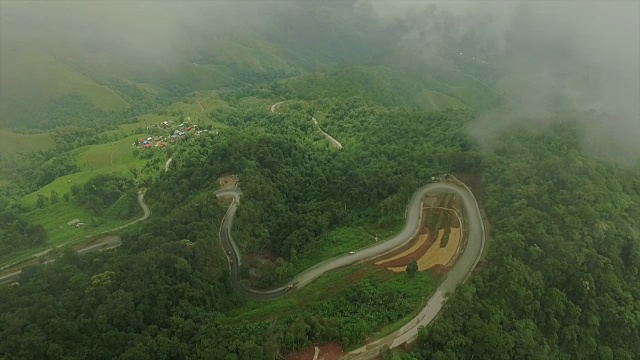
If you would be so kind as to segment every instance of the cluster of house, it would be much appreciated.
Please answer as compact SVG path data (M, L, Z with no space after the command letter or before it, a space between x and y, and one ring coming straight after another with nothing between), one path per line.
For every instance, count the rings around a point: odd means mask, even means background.
M151 137L138 139L135 145L141 146L145 148L147 148L151 147L151 141L156 141L160 142L164 140L165 139L161 136L157 136L156 138ZM164 143L160 143L157 145L161 147L164 146Z
M136 141L134 145L143 147L144 148L149 148L152 146L151 142L155 141L159 142L155 145L162 148L166 145L165 141L173 143L179 140L184 140L187 136L187 132L193 132L197 137L203 133L211 133L217 135L217 131L210 131L206 129L202 130L198 130L198 125L191 125L185 122L178 125L178 129L174 130L173 134L168 137L159 136L155 137L142 138ZM169 120L170 121L164 121L157 125L152 125L146 126L148 130L156 127L165 129L173 127L173 122ZM186 120L190 120L188 116Z

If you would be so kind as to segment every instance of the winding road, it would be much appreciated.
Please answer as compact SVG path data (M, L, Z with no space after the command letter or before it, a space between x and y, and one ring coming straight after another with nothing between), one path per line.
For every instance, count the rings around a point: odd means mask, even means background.
M82 254L108 246L118 246L121 242L119 236L115 235L109 235L97 241L93 241L90 245L82 247L76 250L78 254ZM127 227L141 221L148 219L152 213L150 208L144 199L144 191L141 191L138 195L137 199L139 204L143 210L143 215L139 218L121 226L105 231L97 235L113 232ZM22 266L11 270L4 274L0 274L0 284L15 280L22 272ZM49 248L32 256L32 258L40 257L51 252L54 248ZM66 245L68 243L64 243L55 247L60 248ZM14 264L9 264L3 268L11 267Z
M312 117L312 120L314 123L318 128L323 135L329 140L331 144L335 146L336 148L341 149L343 148L342 144L337 140L333 137L327 133L320 127L318 121L314 118L316 117Z
M271 107L270 109L272 113L275 113L275 111L280 105L284 103L284 101L279 101L281 102L274 103Z
M333 146L339 149L343 149L343 145L337 140L333 137L327 133L320 127L318 122L316 118L312 116L312 119L313 123L317 126L320 131L329 141ZM276 113L275 112L279 106L285 102L286 101L282 101L275 103L272 105L270 109L272 113Z
M385 337L345 355L345 359L368 359L377 357L382 346L386 345L392 348L414 340L417 336L419 328L428 325L436 316L442 307L446 294L453 292L460 283L464 282L478 262L484 246L485 232L478 204L470 190L463 184L459 185L448 183L434 183L423 186L413 193L407 206L406 222L400 233L385 241L359 250L352 254L341 255L322 262L306 270L281 287L267 290L252 289L239 280L240 253L233 239L231 232L233 221L242 193L239 188L218 190L215 194L218 198L233 197L232 202L223 218L220 228L220 237L223 248L229 260L232 287L241 293L255 300L271 300L284 296L294 289L299 289L327 272L372 259L401 247L413 238L418 233L422 215L423 197L428 194L447 193L455 194L461 198L466 221L464 225L468 234L467 244L463 253L419 314L399 330Z

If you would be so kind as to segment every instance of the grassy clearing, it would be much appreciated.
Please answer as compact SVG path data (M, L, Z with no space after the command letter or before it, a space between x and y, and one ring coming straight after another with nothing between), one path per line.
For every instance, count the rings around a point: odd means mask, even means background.
M4 130L0 130L0 153L21 152L28 152L49 149L55 147L55 143L53 139L50 135L45 133L41 134L18 134Z
M422 97L425 103L429 109L436 110L444 110L448 108L463 109L468 107L459 100L453 97L430 90L423 91Z
M102 110L117 111L127 109L130 105L115 92L106 86L102 86L46 53L27 45L16 47L2 57L3 67L6 71L1 72L3 80L11 84L16 84L16 88L24 98L34 99L35 105L44 98L70 94L79 94L83 96L91 103ZM16 74L28 74L28 76L21 76Z
M137 134L118 141L105 144L86 146L72 151L75 156L80 171L76 173L63 176L56 179L51 183L34 192L23 197L22 201L25 205L34 207L39 193L49 198L51 191L55 191L61 196L70 191L73 185L82 185L94 177L99 174L109 173L128 174L130 165L139 168L145 163L145 159L138 159L134 157L132 147L133 142L142 135Z
M101 217L95 217L87 210L72 202L62 202L43 209L38 209L29 214L27 219L35 223L43 225L49 234L49 240L47 245L57 245L63 242L83 239L87 237L125 224L142 215L142 209L139 209L139 213L132 219L120 220L105 219ZM75 226L68 226L67 222L74 219L79 219L87 225L79 228Z
M117 129L106 131L102 134L109 136L109 137L124 138L131 136L134 134L145 135L146 130L147 126L152 125L157 125L165 121L175 121L177 120L175 116L163 115L150 114L146 114L138 117L139 121L134 123L125 124L119 125ZM141 128L142 132L139 132Z
M209 112L217 108L227 107L227 103L219 98L217 92L208 91L206 92L197 92L192 99L187 100L187 102L177 102L170 105L167 109L167 114L172 114L177 112L183 115L169 115L147 114L138 117L138 122L119 125L117 129L106 131L103 134L112 138L122 138L130 136L135 133L137 133L145 136L155 134L165 133L167 131L157 128L146 130L149 125L157 125L165 121L172 121L175 127L188 118L191 124L196 124L202 126L209 124L219 128L227 127L226 125L220 124L209 118Z
M135 158L132 145L135 140L139 138L141 134L136 134L119 141L87 147L85 151L79 153L76 157L78 165L83 170L107 167L116 167L133 163L137 161L143 162Z
M376 243L376 235L379 241L383 241L400 231L403 225L402 221L386 229L378 229L368 230L362 227L347 227L337 229L329 233L322 238L310 244L301 251L298 255L298 260L295 264L298 271L302 271L316 264L321 261L359 249Z
M224 125L222 125L209 118L209 112L217 108L221 108L228 107L227 103L219 98L218 93L213 91L204 91L200 92L196 92L192 98L187 100L187 102L177 102L170 105L168 109L169 113L176 111L183 113L185 117L189 117L192 124L205 125L209 124L220 127Z
M18 262L29 259L33 255L49 248L63 244L68 245L76 244L120 226L128 223L142 215L142 209L140 209L134 218L125 220L117 220L94 217L90 212L74 203L61 201L59 204L52 205L44 209L36 209L26 216L26 220L30 222L43 225L49 236L49 238L46 244L38 248L26 249L8 254L4 254L0 255L0 264ZM67 222L76 218L85 223L85 226L79 228L75 226L68 226Z

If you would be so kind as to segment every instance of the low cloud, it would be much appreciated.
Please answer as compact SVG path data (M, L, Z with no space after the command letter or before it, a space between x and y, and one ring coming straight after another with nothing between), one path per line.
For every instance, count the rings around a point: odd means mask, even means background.
M628 1L586 2L463 2L407 2L361 1L355 6L384 23L401 23L406 29L402 44L422 50L427 58L434 53L454 46L467 56L487 61L497 72L494 86L508 98L504 107L480 116L470 131L482 144L490 144L491 137L512 123L524 121L544 126L554 121L555 115L564 110L591 111L604 115L584 115L580 121L585 134L582 140L585 149L596 155L628 164L640 161L640 61L640 3Z

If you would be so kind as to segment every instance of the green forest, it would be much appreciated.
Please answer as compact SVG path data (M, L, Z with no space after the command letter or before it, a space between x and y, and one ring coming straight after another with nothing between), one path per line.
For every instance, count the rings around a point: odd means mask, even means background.
M608 95L630 98L623 88L594 100L590 96L600 91L597 73L564 38L571 31L540 35L525 6L514 13L513 23L523 27L497 36L493 16L472 18L434 6L369 4L361 1L208 4L195 2L183 7L168 3L139 8L130 4L60 4L60 9L0 3L0 141L0 193L0 359L150 359L292 360L328 344L348 353L397 332L421 311L446 279L446 266L422 271L414 259L400 273L375 264L371 257L328 272L272 301L253 300L234 290L232 258L221 242L221 227L232 200L215 196L223 178L232 175L242 193L231 230L242 259L237 268L241 285L262 291L290 285L299 274L323 261L353 254L399 233L406 222L409 198L422 186L456 177L470 186L485 222L484 251L467 280L446 296L441 310L409 345L380 346L378 357L384 360L477 359L640 359L640 156L633 157L635 130L629 122L618 122ZM20 30L26 20L48 25ZM440 247L454 240L445 234ZM434 211L425 223L436 223ZM585 106L584 98L599 106Z

